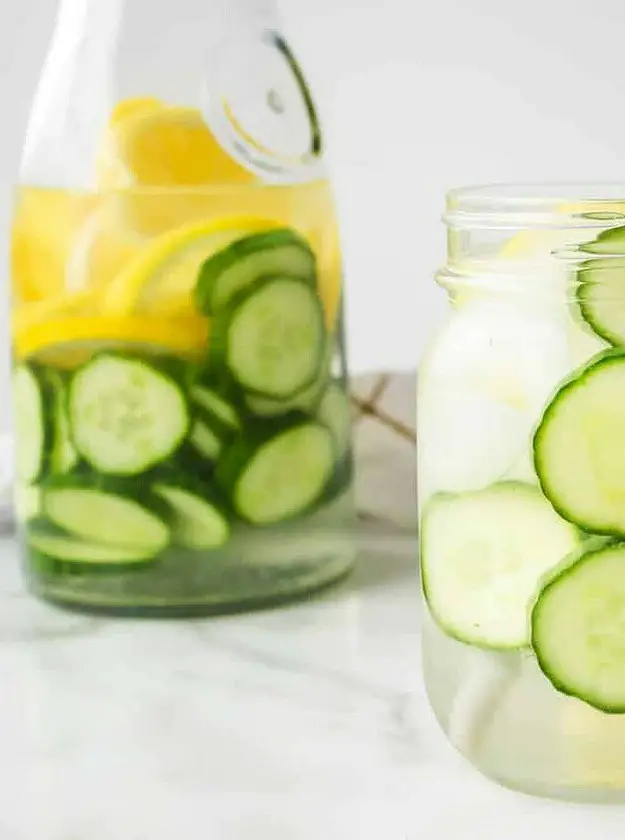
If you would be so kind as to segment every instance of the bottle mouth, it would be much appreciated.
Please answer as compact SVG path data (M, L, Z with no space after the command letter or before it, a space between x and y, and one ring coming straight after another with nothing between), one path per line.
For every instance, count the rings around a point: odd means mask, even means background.
M536 296L575 298L580 284L592 283L606 299L616 293L622 300L625 283L625 184L505 184L463 187L448 193L444 218L448 229L448 259L445 267L436 274L437 282L452 292L468 289Z
M447 194L445 211L443 219L448 228L460 230L527 230L553 228L588 229L614 227L625 224L625 183L559 183L525 184L498 184L467 186L452 190Z

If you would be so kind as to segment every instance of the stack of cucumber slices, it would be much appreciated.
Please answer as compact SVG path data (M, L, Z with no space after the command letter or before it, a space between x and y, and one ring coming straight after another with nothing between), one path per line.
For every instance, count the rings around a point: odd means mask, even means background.
M326 327L317 288L316 261L310 247L294 230L281 229L241 238L210 258L200 270L195 291L196 308L210 320L210 343L204 361L191 363L162 353L103 350L70 373L35 363L19 364L14 373L14 405L18 437L18 514L26 526L28 545L33 552L55 562L93 567L131 565L155 560L171 545L202 551L218 550L229 540L234 523L271 527L304 514L337 492L337 476L349 481L349 404L342 384L331 377L332 338Z
M592 256L579 267L577 290L581 313L595 332L613 346L599 353L557 388L532 434L533 460L539 486L504 481L471 492L435 495L427 504L422 517L421 548L424 592L433 616L444 631L461 642L497 650L531 648L542 671L557 690L610 714L625 712L625 228L615 229L580 247Z

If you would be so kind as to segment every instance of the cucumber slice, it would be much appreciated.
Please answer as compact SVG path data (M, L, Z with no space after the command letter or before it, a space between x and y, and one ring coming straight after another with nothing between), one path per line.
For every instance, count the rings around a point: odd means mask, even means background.
M153 490L158 496L165 500L172 510L174 518L173 525L173 540L190 549L206 550L218 548L228 541L230 534L230 525L223 512L209 498L206 488L198 488L182 483L175 484L162 482L154 485Z
M278 400L254 394L248 394L245 401L250 412L258 417L269 418L288 414L293 411L315 412L328 383L333 353L333 343L327 335L325 343L325 348L320 371L314 382L291 399L283 400Z
M51 559L65 563L72 563L88 565L128 565L147 562L154 559L155 555L151 550L137 546L129 547L110 545L104 545L74 538L33 533L29 533L28 538L28 547Z
M212 462L217 460L225 443L230 441L241 429L242 425L238 411L233 402L226 399L214 389L204 384L193 384L190 390L191 405L193 410L194 419L188 443L184 448L189 453L199 455L204 459Z
M342 458L349 447L351 436L351 409L349 400L343 388L337 383L331 383L325 393L320 404L317 415L319 420L328 427L333 436L337 458Z
M314 287L316 283L316 258L308 243L293 230L284 228L268 231L238 240L213 256L203 264L196 286L195 299L197 308L206 315L213 315L228 305L240 291L253 285L260 279L275 275L284 275L301 279Z
M229 497L236 512L244 519L254 524L265 525L293 518L310 507L319 499L333 472L335 458L334 445L330 432L321 424L310 421L299 421L292 424L273 424L265 431L258 431L249 438L235 442L223 455L216 470L217 481Z
M616 346L625 345L625 260L611 258L592 260L585 263L578 272L578 286L577 293L581 314L597 335Z
M600 255L621 254L625 254L625 227L621 226L603 231L594 241L580 245L580 250L589 253Z
M69 423L66 386L62 376L59 372L48 370L47 375L52 387L52 410L53 438L50 456L50 468L52 473L62 474L71 471L77 464L79 457L71 439Z
M573 370L587 364L592 358L605 350L610 349L611 345L598 335L582 312L581 300L577 299L568 301L566 324L567 339L570 361L570 369Z
M39 516L41 509L41 492L40 488L34 485L29 485L18 483L14 490L15 508L19 522L28 522Z
M512 482L497 484L485 489L461 495L442 494L433 498L426 507L421 526L421 559L424 593L433 616L444 631L460 641L492 649L514 649L527 646L530 641L529 613L540 581L545 573L554 567L578 545L580 538L578 530L561 519L535 487Z
M86 541L127 548L132 547L143 549L148 554L157 554L169 544L170 538L169 528L161 515L141 502L114 492L108 492L88 485L87 481L81 482L77 480L66 486L58 486L45 488L42 495L42 511L49 521L73 535Z
M182 443L188 432L190 420L185 394L175 381L156 366L141 359L110 353L95 357L80 369L72 379L69 395L69 416L73 442L78 452L94 469L107 474L127 476L140 474L174 454Z
M20 431L16 438L16 471L19 480L28 483L34 482L43 475L47 467L48 456L52 443L52 428L48 414L50 395L43 374L28 365L24 364L17 367L13 376L13 400L16 428Z
M253 394L246 395L246 404L250 412L260 418L270 418L283 416L293 411L306 410L305 406L302 406L298 397L288 400L278 400Z
M189 442L193 448L202 457L210 461L216 461L219 457L223 448L223 441L217 432L206 422L202 420L196 420L191 431L189 438Z
M234 406L213 390L205 386L197 385L191 388L191 398L195 405L203 409L216 417L224 425L235 431L239 431L241 427L241 421L237 412Z
M246 390L277 399L287 399L294 396L314 382L320 370L324 352L325 328L323 310L316 292L303 282L286 277L273 277L262 282L238 299L235 306L214 320L211 347L214 362L225 365L235 381Z
M588 532L625 537L625 448L623 444L625 425L625 350L609 350L596 357L560 388L545 411L534 436L534 464L542 490L557 511L564 517Z
M556 575L552 576L538 596L532 612L532 644L540 667L556 689L565 694L575 697L604 712L625 714L625 655L623 617L625 613L625 545L592 539Z

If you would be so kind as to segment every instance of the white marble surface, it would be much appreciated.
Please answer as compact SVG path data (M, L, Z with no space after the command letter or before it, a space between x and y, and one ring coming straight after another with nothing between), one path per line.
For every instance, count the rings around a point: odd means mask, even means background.
M359 506L375 518L362 523L360 560L351 579L311 601L281 609L198 621L135 621L84 617L47 606L23 592L14 539L0 537L0 840L310 840L521 840L561 835L570 840L616 840L623 835L625 809L573 806L536 800L499 789L472 770L447 744L430 714L420 675L420 609L415 538L414 445L371 417L364 417L355 427ZM414 427L414 378L393 377L377 406L409 427ZM376 379L358 381L356 392L366 401L376 386Z
M254 614L190 622L159 622L84 618L43 605L23 592L12 538L2 540L0 555L0 836L1 840L201 840L460 840L566 836L568 840L616 840L623 832L625 809L573 806L536 800L499 789L472 770L446 745L429 712L420 678L418 582L414 559L415 543L407 532L363 525L361 560L350 581L308 603Z

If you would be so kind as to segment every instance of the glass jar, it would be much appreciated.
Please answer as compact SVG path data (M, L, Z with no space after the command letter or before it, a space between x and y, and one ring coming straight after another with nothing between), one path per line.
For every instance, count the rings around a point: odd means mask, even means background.
M16 505L28 578L34 591L48 599L78 608L130 613L190 614L244 608L300 595L336 580L349 571L355 555L350 416L343 340L341 255L331 190L323 167L321 134L312 97L270 2L263 0L171 0L156 6L147 0L62 0L56 31L33 109L17 191L12 239L12 333L17 475Z
M437 275L452 304L446 322L424 356L418 380L418 479L420 514L420 557L424 597L423 658L427 691L438 721L455 747L486 775L509 787L536 794L578 800L625 799L625 186L475 187L452 192L447 199L448 265Z

